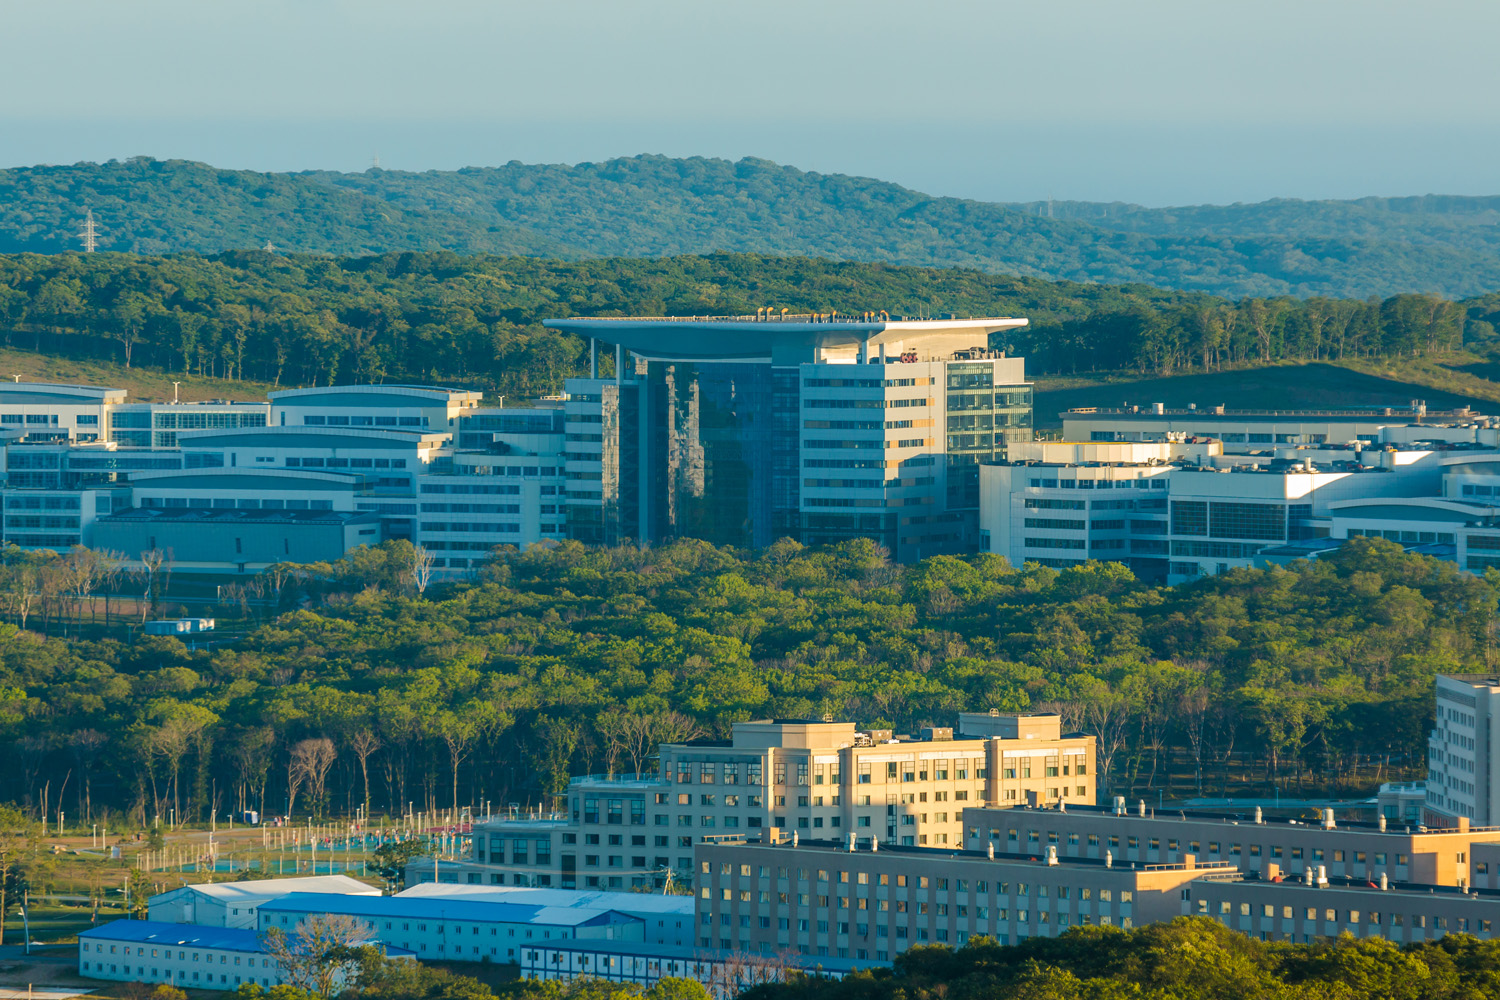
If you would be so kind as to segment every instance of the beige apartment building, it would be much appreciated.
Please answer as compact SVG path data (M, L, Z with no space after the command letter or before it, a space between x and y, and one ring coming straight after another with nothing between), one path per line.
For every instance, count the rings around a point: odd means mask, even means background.
M1403 885L1392 883L1384 890L1364 882L1329 879L1325 885L1315 879L1312 885L1297 879L1275 882L1264 880L1200 880L1192 883L1182 912L1220 919L1226 926L1262 940L1303 943L1347 933L1357 937L1380 937L1398 943L1433 940L1452 933L1465 933L1489 940L1500 918L1500 894L1489 890L1464 890L1453 886Z
M1207 860L1232 862L1237 868L1269 878L1279 875L1300 876L1307 867L1323 866L1329 876L1377 880L1383 875L1393 881L1462 887L1472 882L1471 853L1480 842L1500 839L1500 829L1471 827L1466 818L1459 817L1450 829L1398 826L1382 820L1366 823L1326 818L1311 823L1258 817L1258 810L1239 815L1171 810L1159 814L1140 805L1128 810L1118 798L1114 806L1002 810L976 807L965 811L967 849L1036 852L1054 848L1066 858L1102 858L1111 853L1116 863L1170 863L1191 856Z
M647 775L595 775L571 779L565 815L496 819L474 824L470 857L457 862L415 862L408 870L411 880L607 889L661 887L670 869L676 879L692 881L694 845L707 836L756 836L772 826L814 839L855 840L857 846L962 847L964 839L963 810L968 807L1095 803L1095 737L1062 733L1058 715L960 713L955 728L928 728L911 738L850 723L818 720L765 720L734 723L730 739L660 745L658 773Z
M1198 879L1235 876L1233 864L1186 857L1179 862L1128 867L1098 860L1009 853L903 846L849 850L846 842L810 841L771 829L759 840L723 837L696 845L698 946L754 953L786 953L884 961L914 945L958 945L981 934L1008 945L1036 936L1057 936L1076 926L1137 926L1181 915L1188 886Z
M873 840L906 846L962 846L962 811L971 806L1069 803L1092 804L1095 800L1095 738L1083 734L1062 735L1059 716L960 712L955 728L926 728L915 738L894 736L890 730L858 730L853 723L784 720L735 723L726 743L663 744L660 750L662 783L672 786L665 804L673 808L676 823L708 834L772 826L819 838L843 839L852 833L861 847Z

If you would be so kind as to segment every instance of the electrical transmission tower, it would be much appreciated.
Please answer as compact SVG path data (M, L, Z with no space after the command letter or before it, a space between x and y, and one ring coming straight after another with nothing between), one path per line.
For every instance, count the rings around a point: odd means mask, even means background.
M79 235L83 245L84 252L89 253L97 252L97 227L91 209L87 209L83 230Z

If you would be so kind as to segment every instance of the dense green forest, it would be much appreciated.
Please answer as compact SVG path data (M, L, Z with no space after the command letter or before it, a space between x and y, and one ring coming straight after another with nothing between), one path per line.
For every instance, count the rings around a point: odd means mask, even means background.
M807 978L759 987L742 995L747 1000L1225 1000L1475 1000L1500 996L1500 943L1462 935L1401 947L1380 939L1344 937L1312 944L1263 943L1206 918L1184 918L1131 931L1108 928L1079 928L1057 938L1034 937L1008 948L988 939L975 939L962 948L919 947L896 956L893 970L857 974L840 981Z
M1500 943L1458 934L1402 947L1377 938L1344 937L1312 944L1264 943L1205 918L1183 918L1134 930L1101 927L1075 928L1057 938L1033 937L1010 947L979 937L961 947L919 946L896 955L892 968L857 973L840 980L800 976L765 966L773 981L739 992L728 982L712 981L707 985L744 1000L1226 1000L1478 1000L1500 996ZM651 987L595 979L519 981L494 988L446 969L364 955L339 1000L511 1000L710 1000L710 990L696 981L667 977ZM240 989L239 1000L315 1000L297 989L246 987ZM183 1000L154 994L149 1000ZM767 957L758 956L747 960L759 966Z
M560 391L562 379L585 372L586 345L541 327L552 316L753 314L759 306L852 313L883 308L896 315L1024 315L1033 323L994 344L1025 355L1032 374L1130 369L1158 375L1288 359L1397 358L1467 346L1482 350L1494 345L1500 301L1493 297L1457 304L1429 295L1400 295L1381 301L1252 298L1233 302L1205 294L999 276L976 272L745 255L564 262L523 257L464 257L440 251L331 259L247 251L212 256L145 257L116 253L0 256L0 341L63 358L94 359L280 385L394 381L444 382L523 396Z
M522 253L566 259L743 252L947 267L1074 281L1153 284L1235 297L1316 296L1367 298L1413 291L1468 297L1500 287L1500 206L1495 198L1427 197L1158 209L1082 203L1010 205L928 195L875 179L807 172L765 161L644 156L568 166L520 164L454 171L266 174L149 158L0 170L0 251L53 253L75 247L86 207L96 213L105 249L149 254L186 251L208 253L275 246L288 251L345 254L446 250L464 253Z
M1239 570L1172 589L1143 586L1119 563L1013 570L999 556L939 557L900 567L869 541L813 550L785 540L753 555L686 541L650 548L589 549L574 543L499 554L475 581L412 593L409 542L356 550L340 564L276 568L224 593L220 617L243 619L248 632L230 647L192 652L176 639L141 636L125 644L94 628L100 594L109 586L81 549L63 560L11 552L0 569L0 604L13 620L0 636L0 740L15 749L0 794L37 811L43 795L76 819L109 811L111 828L176 809L180 818L204 818L216 789L222 804L282 812L305 740L332 740L337 760L319 794L303 786L297 813L414 802L429 807L481 800L546 803L571 774L643 770L657 741L726 734L731 722L754 717L838 717L906 732L926 724L949 725L958 710L1048 708L1099 739L1101 785L1110 793L1188 795L1287 788L1362 792L1377 780L1422 774L1435 672L1483 668L1493 657L1498 579L1478 578L1383 540L1356 539L1328 558L1289 569Z

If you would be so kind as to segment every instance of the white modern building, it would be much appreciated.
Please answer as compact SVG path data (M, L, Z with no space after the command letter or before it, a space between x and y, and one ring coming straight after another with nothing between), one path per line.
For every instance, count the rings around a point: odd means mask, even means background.
M1327 534L1326 522L1332 502L1355 498L1421 496L1436 492L1438 485L1437 463L1414 463L1396 468L1349 467L1327 471L1312 466L1286 468L1178 469L1169 477L1171 558L1167 582L1176 583L1237 568L1254 566L1261 551L1281 543Z
M146 549L170 550L174 569L209 574L254 574L273 562L336 559L357 545L405 538L432 551L437 576L466 574L498 545L521 547L566 536L562 400L540 400L531 407L481 407L479 393L422 386L340 386L280 391L261 403L134 404L126 402L124 390L5 382L0 387L0 467L3 471L4 541L28 548L66 549L79 544L120 552L129 563Z
M1279 448L1262 455L1226 455L1217 439L1195 438L1152 442L1042 442L1014 445L1009 461L981 467L980 549L1005 555L1015 567L1029 562L1063 569L1093 559L1125 562L1141 578L1173 583L1257 564L1265 551L1303 540L1329 537L1332 511L1339 501L1434 496L1442 491L1440 454L1427 450Z
M1015 567L1029 562L1062 569L1090 559L1125 561L1142 579L1164 579L1169 548L1167 539L1168 485L1174 462L1203 462L1218 453L1214 444L1034 442L1012 446L1008 462L980 467L980 550L1004 555Z
M186 885L152 897L148 902L149 920L156 923L195 924L207 927L254 929L258 927L257 910L264 903L295 893L314 893L372 896L380 895L379 890L355 879L342 875L331 875Z
M1198 438L1222 440L1227 453L1239 453L1283 447L1363 444L1372 445L1464 444L1489 448L1500 447L1500 419L1477 414L1468 409L1429 412L1422 401L1412 401L1408 405L1346 409L1282 411L1272 410L1228 410L1222 406L1170 409L1159 403L1143 406L1077 408L1061 413L1063 438L1070 441L1143 442Z
M1445 817L1466 817L1473 825L1500 826L1500 716L1500 674L1438 674L1435 684L1435 727L1429 736L1426 804L1429 811Z
M401 428L440 433L455 433L460 417L478 408L483 394L440 387L413 385L356 385L282 390L268 394L274 427L329 427Z

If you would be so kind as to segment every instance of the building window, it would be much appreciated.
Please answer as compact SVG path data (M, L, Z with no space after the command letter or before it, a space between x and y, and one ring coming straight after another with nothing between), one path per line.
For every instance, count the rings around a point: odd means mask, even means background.
M1175 535L1187 535L1206 536L1208 532L1207 502L1203 501L1174 501L1170 504L1171 516L1171 533Z

